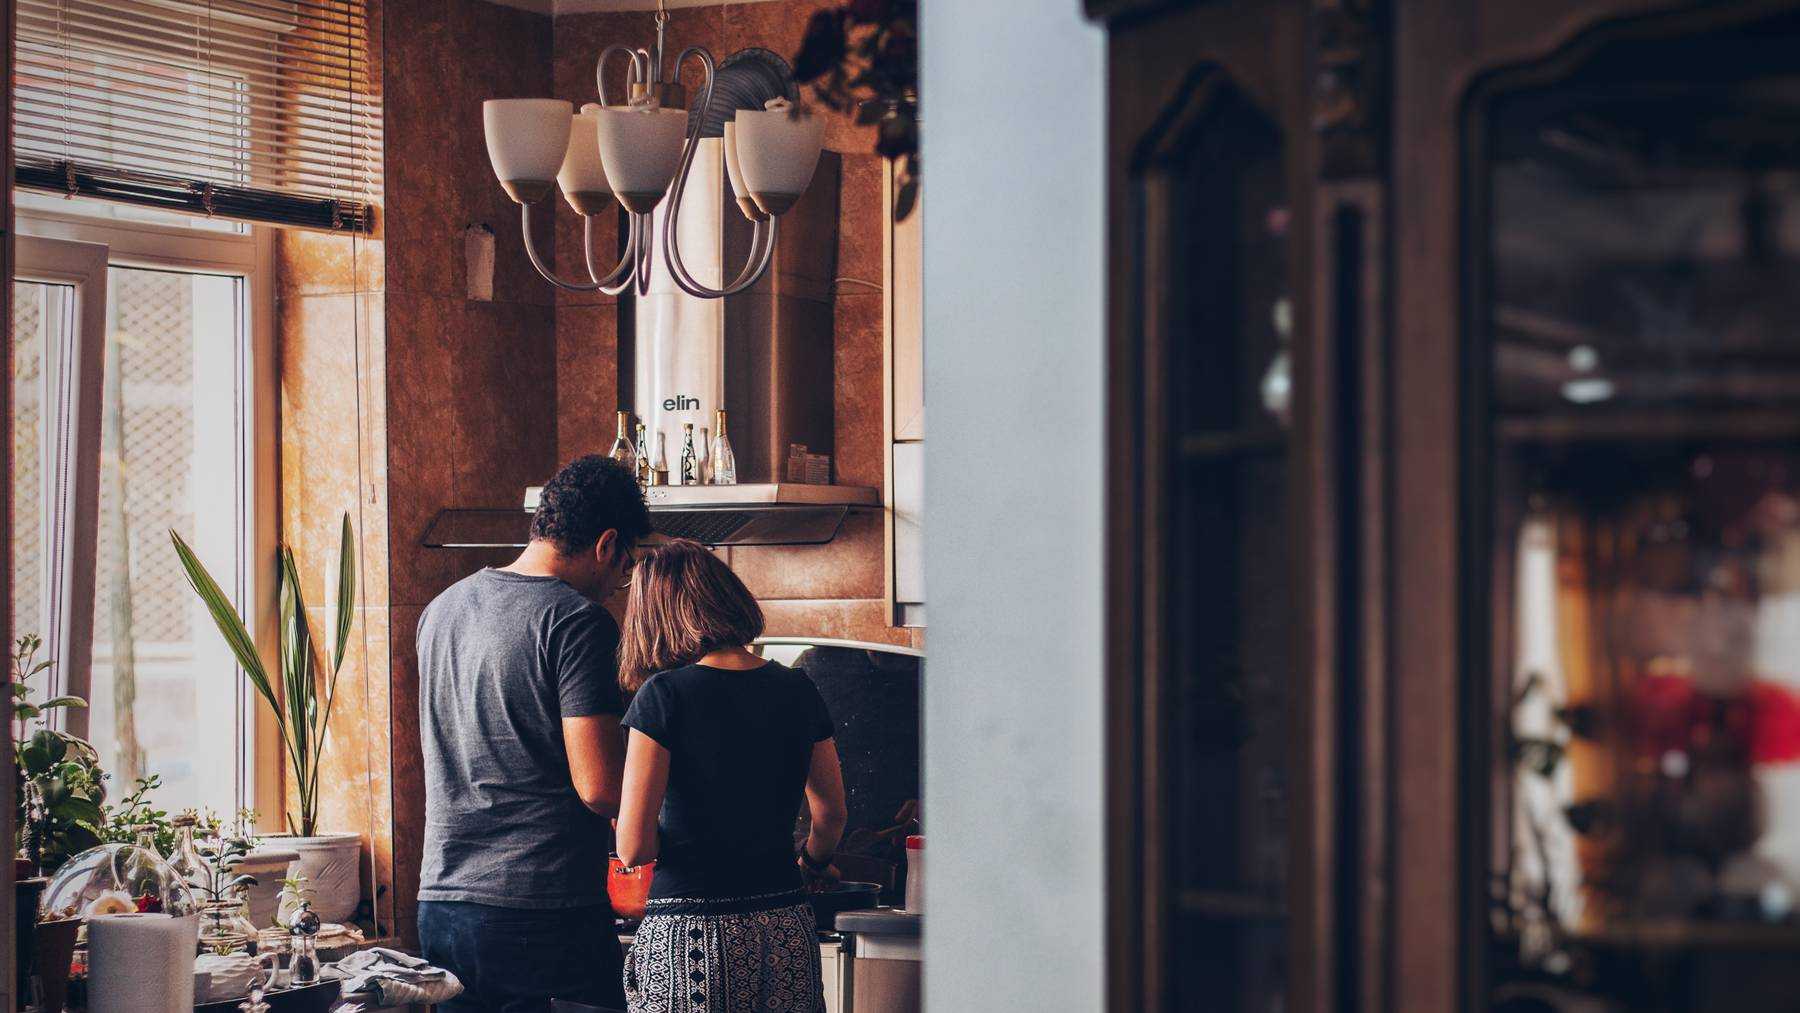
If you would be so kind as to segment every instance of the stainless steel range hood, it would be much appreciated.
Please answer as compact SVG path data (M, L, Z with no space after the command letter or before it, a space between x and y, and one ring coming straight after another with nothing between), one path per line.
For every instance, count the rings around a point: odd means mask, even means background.
M692 539L717 546L819 544L833 540L850 509L880 509L880 495L874 488L783 483L726 486L656 486L645 492L653 526L660 535Z
M782 483L761 483L726 486L655 486L645 492L655 533L667 538L689 538L714 546L792 545L821 544L833 540L849 511L881 509L879 491L866 487ZM429 548L491 549L524 547L529 535L532 509L448 509L439 512L421 541Z

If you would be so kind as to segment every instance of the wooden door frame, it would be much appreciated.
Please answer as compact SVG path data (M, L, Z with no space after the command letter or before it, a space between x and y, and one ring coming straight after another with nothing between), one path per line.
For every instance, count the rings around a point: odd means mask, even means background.
M1476 802L1485 797L1492 717L1477 677L1489 670L1485 592L1474 578L1486 573L1481 470L1486 459L1482 391L1485 343L1474 340L1486 325L1473 319L1483 280L1472 243L1485 226L1478 194L1472 190L1469 115L1484 83L1522 68L1551 64L1628 26L1635 32L1656 21L1658 33L1690 31L1794 8L1791 0L1701 4L1683 0L1531 0L1449 4L1436 0L1395 0L1395 138L1391 195L1394 261L1391 466L1405 536L1391 540L1393 719L1391 745L1393 775L1391 977L1393 1009L1421 1012L1483 1007L1486 987L1486 819L1469 816L1470 786L1481 780Z
M1308 123L1305 64L1308 3L1239 1L1206 4L1097 3L1093 11L1119 16L1109 27L1107 447L1106 806L1114 843L1107 856L1107 1008L1134 1013L1159 1007L1164 997L1160 907L1143 899L1161 896L1163 878L1154 852L1142 842L1161 839L1161 812L1144 801L1158 796L1154 694L1164 671L1160 637L1162 492L1157 463L1165 459L1162 296L1181 281L1160 276L1142 253L1167 237L1166 190L1136 171L1164 119L1190 112L1197 75L1212 66L1281 127L1292 216L1290 275L1295 306L1292 531L1302 629L1295 631L1295 671L1301 687L1292 735L1294 808L1290 843L1290 942L1295 1010L1330 1010L1336 974L1333 891L1327 886L1335 858L1333 674L1337 585L1332 565L1334 505L1327 494L1334 447L1327 434L1336 410L1329 397L1331 363L1321 355L1323 316L1314 311L1313 267L1318 255L1318 145Z

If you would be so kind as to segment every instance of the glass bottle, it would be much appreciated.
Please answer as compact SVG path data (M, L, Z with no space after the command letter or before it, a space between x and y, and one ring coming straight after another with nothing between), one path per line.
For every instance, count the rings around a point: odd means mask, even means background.
M160 858L160 852L156 843L154 826L141 824L132 828L135 833L135 845L140 851L131 855L124 869L125 887L140 911L149 910L149 903L156 894L161 873L152 857Z
M697 447L698 462L697 467L697 481L701 484L711 484L711 443L709 435L709 430L705 427L701 427L699 441Z
M709 467L711 484L720 485L735 485L737 481L734 455L727 434L727 414L723 408L715 411L715 427L711 445Z
M198 819L193 810L187 810L174 817L171 822L176 832L176 843L168 864L193 889L200 890L207 884L207 869L195 846L193 835Z
M669 471L666 454L665 433L659 430L656 434L656 448L650 474L650 485L657 486L667 485L669 480Z
M630 412L622 410L617 412L616 437L609 456L629 468L635 476L638 470L636 449L630 438Z
M698 461L695 450L694 433L694 424L686 421L683 425L683 445L679 462L679 484L686 486L698 484Z
M651 473L649 447L646 441L646 428L644 422L640 421L636 425L635 454L635 468L640 486L646 486L650 484Z

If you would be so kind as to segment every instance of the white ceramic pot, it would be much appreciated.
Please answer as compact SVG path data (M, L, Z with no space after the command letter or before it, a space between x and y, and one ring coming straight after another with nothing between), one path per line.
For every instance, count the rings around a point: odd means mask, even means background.
M258 929L273 927L282 879L289 875L289 868L301 857L298 851L281 843L263 841L247 854L237 868L237 872L254 876L257 882L247 890L248 917Z
M292 870L293 875L305 877L313 910L323 922L349 923L360 901L361 837L355 833L334 833L311 836L276 836L269 839L270 843L293 849L300 855Z

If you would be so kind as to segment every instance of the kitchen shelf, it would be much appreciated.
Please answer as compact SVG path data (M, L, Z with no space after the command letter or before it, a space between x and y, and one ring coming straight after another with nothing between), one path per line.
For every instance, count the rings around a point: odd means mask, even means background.
M679 487L683 494L677 502L656 496L663 486L650 489L650 516L655 533L666 538L688 538L713 546L817 545L833 541L850 511L881 510L876 490L857 487L773 485L730 487ZM511 508L450 508L439 511L420 540L424 547L438 549L514 549L526 546L533 512ZM749 495L732 495L732 489L746 490Z

